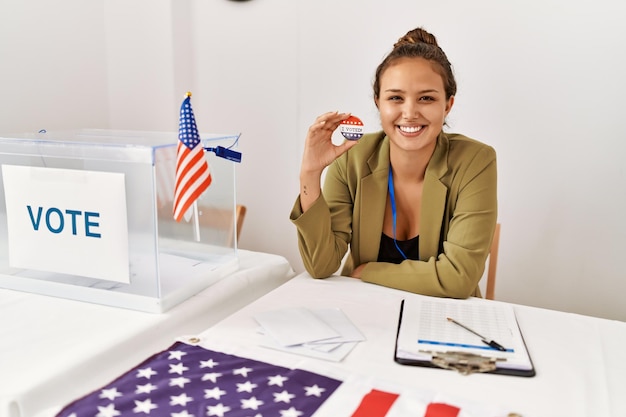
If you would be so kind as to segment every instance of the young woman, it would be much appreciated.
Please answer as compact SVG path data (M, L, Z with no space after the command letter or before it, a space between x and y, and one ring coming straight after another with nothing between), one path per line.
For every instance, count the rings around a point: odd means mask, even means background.
M497 173L495 152L491 147L461 135L442 132L446 117L453 107L456 85L451 65L432 34L418 28L409 32L399 40L377 69L373 86L375 102L380 114L382 132L367 134L357 141L346 141L339 146L331 142L332 132L351 114L334 112L320 115L308 130L300 173L300 193L290 215L291 220L297 226L299 246L305 268L314 278L324 278L336 273L348 248L350 252L341 273L367 282L432 296L463 298L480 295L478 283L483 273L497 218ZM320 176L328 166L322 194Z

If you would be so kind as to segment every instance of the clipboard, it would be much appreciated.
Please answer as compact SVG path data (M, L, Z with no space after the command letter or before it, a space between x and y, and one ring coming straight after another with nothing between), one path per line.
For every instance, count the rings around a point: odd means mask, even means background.
M527 377L534 377L536 372L511 305L481 300L464 300L417 296L402 300L400 308L394 352L394 362L405 365L455 370L466 375L474 373L487 373ZM475 334L447 320L450 316L472 329L489 336L503 345L506 351L500 351L486 344Z

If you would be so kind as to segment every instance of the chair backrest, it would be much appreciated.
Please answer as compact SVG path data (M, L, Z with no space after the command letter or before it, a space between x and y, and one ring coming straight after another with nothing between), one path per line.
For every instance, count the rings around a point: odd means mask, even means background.
M234 215L233 214L232 209L222 209L207 207L201 207L200 210L202 214L199 219L201 226L219 230L223 230L227 232L228 239L227 243L229 246L234 244L234 233L236 233L237 241L239 238L247 210L247 207L243 205L236 205Z
M500 223L497 223L495 229L493 238L489 254L487 276L487 281L485 298L488 299L493 300L495 296L496 273L498 256L500 233Z
M237 239L239 242L239 239L241 231L247 210L247 207L244 205L237 205L236 208L236 213L235 211L236 219L235 221L236 225L236 233Z

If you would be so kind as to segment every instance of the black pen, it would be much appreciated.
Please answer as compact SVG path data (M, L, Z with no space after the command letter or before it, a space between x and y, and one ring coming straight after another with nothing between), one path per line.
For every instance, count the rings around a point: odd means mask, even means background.
M465 329L479 337L480 337L482 342L486 344L495 349L502 351L506 351L506 349L501 345L495 341L493 340L489 340L475 331L464 325L453 319L448 317L447 320Z

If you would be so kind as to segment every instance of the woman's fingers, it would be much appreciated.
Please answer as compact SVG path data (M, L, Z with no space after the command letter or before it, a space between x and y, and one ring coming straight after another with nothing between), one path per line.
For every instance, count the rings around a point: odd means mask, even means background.
M331 132L335 131L338 127L341 122L349 117L351 113L340 113L336 111L326 113L317 117L313 125L310 126L309 130L313 132L323 130Z
M321 171L340 155L356 144L356 141L346 141L340 145L335 145L332 141L332 135L342 121L349 117L349 113L329 112L317 117L314 123L310 127L305 142L305 146L301 170L307 172L314 172Z

